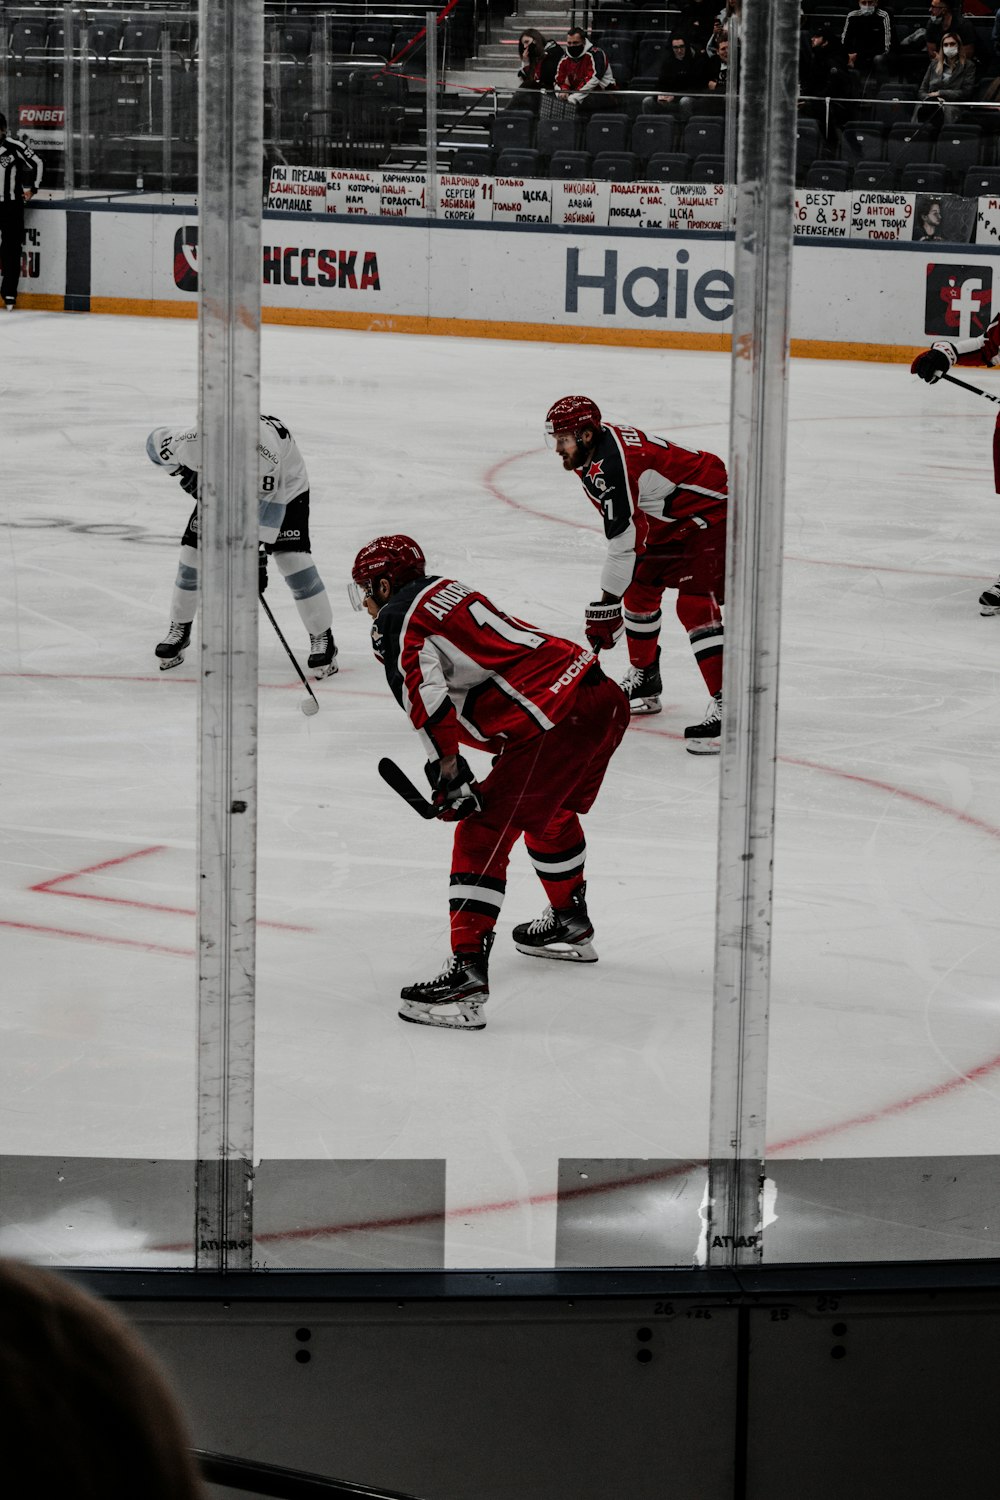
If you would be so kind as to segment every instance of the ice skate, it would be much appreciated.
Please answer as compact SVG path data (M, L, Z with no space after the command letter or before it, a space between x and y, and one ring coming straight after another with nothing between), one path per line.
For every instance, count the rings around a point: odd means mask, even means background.
M184 653L190 642L192 623L171 621L166 637L155 646L155 654L159 661L160 670L165 671L180 665L184 659Z
M721 724L722 696L721 691L711 699L704 719L700 724L689 726L684 729L685 747L692 754L718 754L721 747Z
M661 712L661 702L662 684L659 666L660 651L657 647L654 663L646 668L631 666L620 684L629 699L631 714L636 715L649 715Z
M307 663L316 680L321 680L338 672L336 660L338 654L331 629L310 636L311 651Z
M4 297L4 309L9 312L15 311L16 301L14 297Z
M484 936L479 951L454 954L442 972L433 979L406 986L401 991L402 1004L398 1013L403 1020L417 1024L450 1029L481 1030L487 1025L481 1008L489 997L488 978L488 958L494 935L490 932Z
M1000 580L981 594L979 598L980 612L982 616L988 616L1000 613Z
M582 883L572 894L570 907L558 911L548 906L542 916L531 922L515 926L512 936L517 950L525 955L565 961L595 962L599 959L592 943L594 932L586 907L586 883Z

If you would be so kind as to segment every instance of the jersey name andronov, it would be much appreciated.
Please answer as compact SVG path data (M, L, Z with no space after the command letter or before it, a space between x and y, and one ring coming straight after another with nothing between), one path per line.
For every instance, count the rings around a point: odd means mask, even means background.
M596 659L591 651L567 640L546 633L501 611L483 594L453 579L422 579L396 593L378 616L386 673L393 692L434 755L454 753L458 743L511 742L531 738L555 725L569 711L576 688Z

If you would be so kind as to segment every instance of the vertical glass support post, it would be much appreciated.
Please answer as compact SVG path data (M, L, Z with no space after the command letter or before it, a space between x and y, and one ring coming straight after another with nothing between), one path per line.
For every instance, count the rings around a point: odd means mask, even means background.
M721 764L706 1262L711 1265L749 1263L761 1258L771 940L778 676L787 412L787 388L799 20L799 0L772 0L746 7L741 30L740 128L734 257L735 291L731 377L730 496L727 569L725 682Z
M75 147L76 115L74 93L74 57L73 34L74 11L72 5L66 4L63 8L64 31L63 36L63 86L64 126L64 197L69 200L75 195Z
M79 177L81 188L86 192L90 186L90 174L91 160L90 143L91 137L90 74L89 60L90 52L90 26L88 14L84 11L80 31L79 59L80 63L79 82L80 173Z
M257 533L261 242L263 7L243 0L200 0L199 141L199 425L202 447L199 551L202 577L199 722L198 915L198 1114L195 1265L200 1269L246 1269L252 1262L253 1099L255 944L257 670Z
M425 14L426 42L426 160L425 211L428 219L436 219L438 206L437 191L438 77L437 63L436 12L428 10Z
M172 192L172 146L173 124L173 55L169 30L163 25L160 36L162 129L161 182L163 193Z

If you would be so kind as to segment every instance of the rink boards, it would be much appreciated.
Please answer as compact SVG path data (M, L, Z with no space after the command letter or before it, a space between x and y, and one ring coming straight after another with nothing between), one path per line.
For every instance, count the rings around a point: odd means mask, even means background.
M261 278L265 321L398 332L719 350L727 348L732 315L733 246L726 231L656 230L373 217L268 211L263 219ZM994 249L991 245L961 244L945 248L906 241L838 241L819 237L797 239L793 260L792 353L815 357L897 360L936 337L964 338L982 331L991 318ZM193 205L51 203L30 210L20 305L108 313L195 317L198 285L198 225Z

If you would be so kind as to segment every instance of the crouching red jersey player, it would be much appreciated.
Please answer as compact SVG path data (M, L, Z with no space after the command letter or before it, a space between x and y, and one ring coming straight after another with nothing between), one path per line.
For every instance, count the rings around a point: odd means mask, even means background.
M629 704L621 689L604 675L593 652L507 615L476 589L451 578L427 574L424 553L411 537L394 535L376 538L360 550L353 565L352 604L373 616L372 640L394 694L423 743L436 816L456 823L450 884L451 959L438 977L402 988L400 1017L419 1024L480 1031L485 1025L481 1007L489 996L488 959L504 894L510 852L520 835L550 904L540 918L513 928L516 949L530 956L590 962L597 960L586 902L585 841L580 817L594 804L610 759L629 723ZM479 784L459 748L463 745L484 749L495 757L490 773Z

